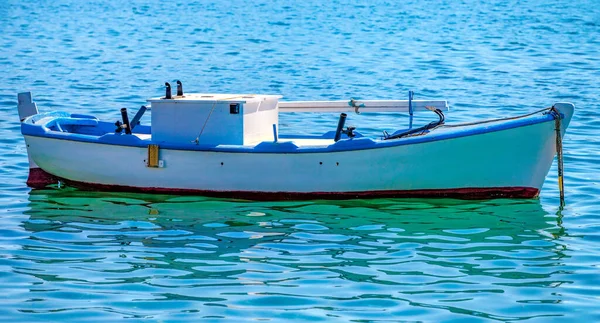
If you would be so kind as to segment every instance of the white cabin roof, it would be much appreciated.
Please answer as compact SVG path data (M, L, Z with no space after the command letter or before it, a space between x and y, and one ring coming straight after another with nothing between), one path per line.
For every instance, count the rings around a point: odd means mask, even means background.
M152 103L159 102L177 101L183 103L246 103L263 101L269 99L279 99L283 96L277 95L242 94L226 94L196 93L186 94L183 96L173 96L172 99L156 98L147 99L147 101Z

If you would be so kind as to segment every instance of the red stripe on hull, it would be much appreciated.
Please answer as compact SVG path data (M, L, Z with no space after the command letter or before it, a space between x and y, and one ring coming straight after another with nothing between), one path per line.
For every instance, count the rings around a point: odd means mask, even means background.
M212 197L231 198L264 201L329 199L334 200L371 198L441 198L474 199L517 198L534 198L538 196L539 189L527 187L500 187L478 188L437 189L415 190L389 190L354 192L271 192L249 191L218 191L187 189L162 188L158 187L135 187L77 182L68 180L60 180L69 185L83 190L155 193L185 195L199 195Z

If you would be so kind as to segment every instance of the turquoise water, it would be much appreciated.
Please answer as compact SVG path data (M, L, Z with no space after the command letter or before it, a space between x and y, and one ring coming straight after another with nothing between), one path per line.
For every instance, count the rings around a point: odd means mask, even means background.
M600 321L600 248L598 107L600 76L600 7L596 1L509 1L485 4L475 1L342 2L310 1L288 4L265 1L232 1L224 3L169 1L0 1L0 65L3 77L0 100L0 321L43 321L70 322L118 320L167 322L190 321L446 321L457 320ZM118 120L121 106L135 110L148 97L162 95L164 81L182 80L186 91L268 93L283 95L287 99L405 98L408 90L414 90L417 98L448 99L453 110L447 118L459 121L524 113L562 101L574 102L577 110L565 139L566 208L559 209L555 164L551 170L539 199L476 201L408 199L290 202L252 202L179 196L85 192L65 188L31 191L26 187L27 159L16 112L16 93L30 90L42 111L60 109ZM335 127L335 116L289 116L282 119L283 130L323 133ZM382 129L391 130L407 120L376 115L351 118L359 131L375 134Z

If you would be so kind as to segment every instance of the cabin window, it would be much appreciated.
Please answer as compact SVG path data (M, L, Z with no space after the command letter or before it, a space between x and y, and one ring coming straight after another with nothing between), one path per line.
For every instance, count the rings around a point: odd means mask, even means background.
M239 106L241 105L237 104L230 104L230 114L239 114Z

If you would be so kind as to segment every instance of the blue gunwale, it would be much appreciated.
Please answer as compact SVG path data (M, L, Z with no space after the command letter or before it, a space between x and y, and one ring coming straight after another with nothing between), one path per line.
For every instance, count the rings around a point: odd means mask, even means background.
M320 153L375 149L424 143L444 140L489 133L554 121L554 116L548 113L539 112L540 114L504 121L493 122L478 126L468 125L463 127L457 126L455 131L431 132L426 135L389 140L374 140L370 138L359 136L357 138L341 140L328 146L304 146L300 147L291 142L263 142L253 146L229 145L207 145L191 143L187 144L159 142L146 139L141 139L134 135L118 134L108 132L102 136L55 131L48 128L59 120L72 119L72 124L83 127L96 125L102 129L114 128L113 123L100 121L93 116L56 111L30 116L21 123L22 135L70 141L130 147L146 148L150 144L157 144L163 149L176 150L239 153ZM137 126L135 133L150 134L150 126ZM319 138L328 138L328 132ZM296 138L306 138L306 136L297 136Z

